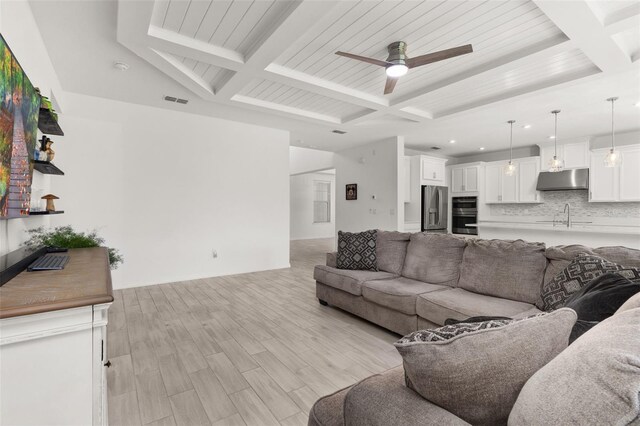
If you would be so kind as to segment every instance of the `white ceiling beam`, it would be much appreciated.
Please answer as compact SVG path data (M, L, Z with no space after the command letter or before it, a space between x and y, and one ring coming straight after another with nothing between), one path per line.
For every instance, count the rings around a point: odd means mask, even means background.
M520 87L514 90L503 92L493 96L483 98L476 101L438 112L434 114L434 118L439 118L452 115L463 112L490 104L509 99L512 100L520 96L530 94L535 92L552 88L565 84L572 84L584 78L601 74L601 71L595 66L581 70L574 73L566 74L559 77L533 84Z
M636 2L632 4L605 17L604 24L606 28L608 33L610 34L609 29L616 26L624 25L627 26L623 29L631 28L635 22L635 28L640 27L638 23L638 18L640 18L640 2Z
M329 3L320 1L307 0L292 3L287 12L281 18L279 22L274 23L271 32L265 35L261 43L253 47L252 51L248 53L243 67L231 78L217 89L217 96L228 99L237 93L256 77L256 72L262 71L290 47L292 42L300 38L337 4L333 2Z
M279 113L288 117L295 116L296 118L321 124L340 124L340 120L339 118L313 112L280 104L270 102L262 100L241 95L234 95L230 101L242 103L242 104L264 112Z
M603 71L612 72L623 70L631 65L631 59L610 36L592 9L584 0L574 1L534 0L535 3L550 20L572 40L593 63Z

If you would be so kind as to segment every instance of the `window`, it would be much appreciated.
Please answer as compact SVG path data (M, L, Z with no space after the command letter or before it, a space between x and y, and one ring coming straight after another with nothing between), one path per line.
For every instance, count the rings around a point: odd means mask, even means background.
M327 223L331 222L330 206L331 188L331 183L327 181L314 181L313 186L314 190L313 223Z

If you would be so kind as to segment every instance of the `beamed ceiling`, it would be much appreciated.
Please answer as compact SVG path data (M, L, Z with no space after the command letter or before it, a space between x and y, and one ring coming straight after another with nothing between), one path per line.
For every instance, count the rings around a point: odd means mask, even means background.
M598 105L580 116L585 120L607 111L606 96L618 95L626 106L634 104L640 94L640 1L558 1L554 0L462 1L365 0L361 1L201 0L117 0L117 41L205 102L274 117L274 126L292 130L293 145L307 137L320 148L341 149L339 136L330 133L334 128L348 132L341 140L360 143L375 136L407 135L411 145L433 144L428 135L437 135L441 144L457 136L453 130L491 119L497 127L510 118L546 121L553 104L564 89L569 107L573 101L576 112L587 104ZM399 81L393 94L383 95L385 76L383 68L334 55L338 50L386 60L388 43L400 40L407 42L410 57L471 43L475 52L413 69ZM622 127L639 129L638 108L632 108L621 122ZM603 89L618 88L616 81L627 93L609 93ZM606 119L601 127L588 130L606 132ZM518 111L522 117L511 117L506 112ZM582 96L591 91L588 103ZM474 131L465 132L472 141Z

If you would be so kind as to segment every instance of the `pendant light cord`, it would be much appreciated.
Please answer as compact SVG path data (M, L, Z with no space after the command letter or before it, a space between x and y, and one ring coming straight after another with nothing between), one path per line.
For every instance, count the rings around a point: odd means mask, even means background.
M614 106L615 98L611 98L611 109L612 113L611 122L611 131L612 143L611 147L612 151L614 150L615 146L615 141L614 112Z
M507 122L510 124L510 157L509 164L513 163L512 162L512 150L513 132L513 125L515 122L515 120L511 120Z
M558 112L554 112L555 119L554 130L554 157L557 157L557 120Z

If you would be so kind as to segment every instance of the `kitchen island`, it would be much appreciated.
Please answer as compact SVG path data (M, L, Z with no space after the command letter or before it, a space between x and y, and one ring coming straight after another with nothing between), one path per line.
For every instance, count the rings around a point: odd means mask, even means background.
M593 247L611 246L618 245L636 249L640 249L640 226L634 225L607 224L594 222L590 223L574 223L569 227L564 223L554 223L550 221L526 221L480 221L475 225L478 229L478 237L485 239L520 239L535 242L544 242L547 246L577 244Z

